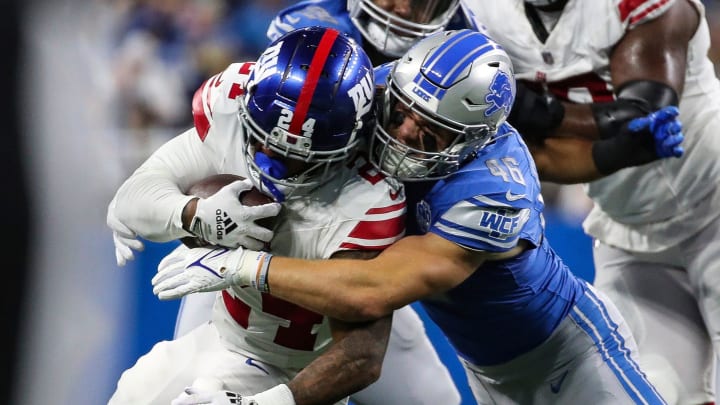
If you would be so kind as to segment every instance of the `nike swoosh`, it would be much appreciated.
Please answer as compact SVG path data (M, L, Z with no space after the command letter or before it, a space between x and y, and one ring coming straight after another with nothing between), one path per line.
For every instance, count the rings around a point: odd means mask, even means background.
M509 190L506 192L506 196L505 196L508 201L514 201L522 199L526 197L526 194L512 194Z
M291 24L293 25L300 21L300 18L298 17L292 17L291 15L287 15L289 16L286 16L286 20Z
M562 384L569 371L567 370L561 375L560 379L555 382L550 384L550 389L552 393L556 394L560 392Z
M255 367L259 369L265 373L269 375L269 372L264 368L258 364L251 358L247 358L245 363L250 366Z

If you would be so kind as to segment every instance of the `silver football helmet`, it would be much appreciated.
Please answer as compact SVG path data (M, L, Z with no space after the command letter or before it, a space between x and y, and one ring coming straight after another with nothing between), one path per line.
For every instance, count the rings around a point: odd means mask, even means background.
M403 181L435 180L447 177L492 140L500 125L505 122L514 101L516 87L511 60L502 47L482 33L469 30L459 30L438 33L419 42L394 64L386 80L387 84L377 118L377 126L371 141L371 162L385 174Z
M347 0L347 6L351 19L366 40L386 56L399 57L406 51L418 40L438 32L444 30L459 7L459 0L390 0L382 1L383 5L376 4L377 0ZM396 2L403 5L401 9L396 8Z

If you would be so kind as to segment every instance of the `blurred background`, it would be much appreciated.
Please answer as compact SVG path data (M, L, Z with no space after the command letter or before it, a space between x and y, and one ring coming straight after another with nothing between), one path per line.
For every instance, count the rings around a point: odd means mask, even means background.
M159 302L152 293L150 281L159 259L176 245L148 243L146 250L124 268L116 267L111 233L105 224L106 207L120 183L157 147L191 125L190 97L204 79L224 69L232 61L253 61L267 43L265 31L276 11L293 3L288 0L40 0L18 3L2 0L0 4L0 42L6 58L0 69L0 75L8 102L2 107L5 145L2 165L6 192L2 200L3 226L10 241L3 256L10 261L5 271L9 291L2 295L11 343L4 355L6 394L11 404L97 405L106 403L121 372L159 340L171 338L179 302ZM591 242L579 226L591 206L580 186L562 187L546 184L548 237L570 266L583 277L592 280ZM460 385L467 404L473 404L458 362L437 329L428 321L427 326L437 348ZM720 67L720 1L706 1L715 46L710 54Z

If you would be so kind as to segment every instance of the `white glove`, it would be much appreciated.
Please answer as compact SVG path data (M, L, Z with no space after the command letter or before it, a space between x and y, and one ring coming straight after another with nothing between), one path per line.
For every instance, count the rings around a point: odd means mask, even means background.
M256 403L247 397L243 398L240 394L230 391L218 390L220 391L206 391L204 392L192 387L187 387L183 393L172 401L170 405L198 405L202 404L223 405L253 405Z
M202 239L212 244L233 248L241 246L257 250L262 249L265 243L270 241L274 235L272 231L257 224L254 221L264 218L277 216L282 206L276 202L255 206L244 206L240 200L240 194L254 187L250 179L236 181L225 186L209 197L199 199L197 203L196 212L190 226L190 231Z
M284 384L280 384L256 395L250 396L243 396L235 392L222 390L206 391L202 391L193 387L187 387L184 393L171 402L171 405L203 405L207 404L216 405L296 405L291 390Z
M134 259L133 249L139 251L144 251L144 244L137 238L137 234L119 220L115 214L115 200L113 199L109 205L106 220L106 222L113 232L113 237L116 259L118 266L123 266L130 260Z
M158 273L152 278L153 292L162 300L177 299L191 293L223 290L231 286L251 286L261 291L267 291L267 271L272 255L266 252L247 250L242 248L232 249L223 247L207 248L202 247L190 249L184 246L180 246L164 258L158 266Z

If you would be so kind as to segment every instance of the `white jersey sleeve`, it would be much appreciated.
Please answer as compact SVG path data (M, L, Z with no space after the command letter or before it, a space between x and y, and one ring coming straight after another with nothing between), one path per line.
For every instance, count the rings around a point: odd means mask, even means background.
M110 206L118 219L142 237L152 241L165 242L190 235L182 227L181 216L183 208L192 197L183 192L192 184L212 174L225 173L244 175L244 166L241 162L238 131L241 130L237 116L237 96L244 94L245 85L254 63L234 63L221 73L209 78L195 93L192 104L195 127L170 140L157 150L120 186Z

